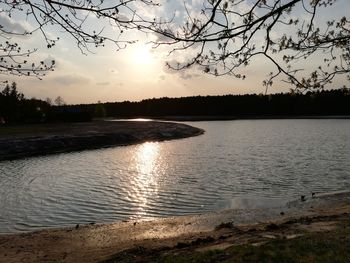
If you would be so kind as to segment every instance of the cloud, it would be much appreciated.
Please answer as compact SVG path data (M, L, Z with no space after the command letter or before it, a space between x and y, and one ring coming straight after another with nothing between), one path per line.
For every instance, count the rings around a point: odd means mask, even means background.
M165 29L164 34L156 33L152 34L155 36L155 42L168 43L173 42L174 40L166 35L166 34L170 35L174 35L173 34L170 30L166 30Z
M169 69L168 73L175 74L182 79L187 80L199 77L200 75L201 74L189 72L190 71L185 69L179 70Z
M55 77L52 78L53 81L58 84L67 86L79 84L86 84L90 82L90 79L84 76L73 74L64 74L66 75L62 75Z
M53 62L54 61L55 68L59 67L61 64L61 60L58 60L53 57L54 56L48 55L43 61L46 65L50 66Z
M192 79L200 76L200 75L197 68L186 69L178 70L167 67L169 66L164 66L163 71L168 74L175 74L180 78L186 80ZM174 61L169 61L169 64L171 65L175 65L178 64Z
M69 66L69 61L64 60L52 55L45 52L35 52L33 55L28 58L28 61L33 62L36 64L39 64L41 60L42 61L43 61L45 65L50 66L54 60L54 69L56 72L59 71L61 72L68 64Z
M108 70L110 71L109 72L113 74L119 74L119 73L118 69L112 68Z
M183 73L183 70L181 74L180 73L180 78L184 79L186 80L195 78L199 77L199 74L191 74Z
M159 17L160 14L164 14L164 5L155 6L145 3L141 1L135 1L133 4L133 6L134 10L135 10L145 18L147 18L151 20L156 17ZM125 11L129 13L133 16L133 12L130 12L130 10Z
M96 85L102 86L106 86L110 84L110 82L97 82Z
M5 31L6 32L20 34L25 34L23 33L28 32L32 31L32 29L30 25L27 22L23 21L15 21L8 16L4 14L0 14L0 23L1 29Z

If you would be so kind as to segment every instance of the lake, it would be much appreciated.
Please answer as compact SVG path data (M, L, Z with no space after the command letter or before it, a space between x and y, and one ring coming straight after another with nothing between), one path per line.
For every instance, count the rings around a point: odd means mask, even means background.
M247 208L279 206L302 195L311 196L312 192L328 192L350 189L350 120L250 120L195 122L186 123L206 130L204 135L185 139L162 142L151 142L135 145L53 155L0 162L0 233L10 233L35 230L50 227L58 227L95 222L101 223L132 219L134 220L203 213L233 208Z

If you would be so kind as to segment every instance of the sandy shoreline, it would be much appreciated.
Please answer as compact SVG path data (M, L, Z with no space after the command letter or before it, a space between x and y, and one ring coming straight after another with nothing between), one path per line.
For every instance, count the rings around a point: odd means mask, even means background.
M69 228L45 230L22 234L0 235L0 262L99 262L121 256L116 262L130 262L125 260L123 254L136 258L141 255L140 260L145 256L151 256L153 252L167 250L167 253L180 248L193 249L210 246L214 247L232 244L228 241L240 240L247 235L250 237L249 242L269 233L273 230L275 235L279 234L279 226L283 226L284 231L289 228L289 235L295 232L296 226L308 228L314 223L315 228L343 217L350 218L350 192L308 198L305 202L297 200L283 207L268 209L260 209L246 211L242 210L230 210L203 215L175 217L148 221L131 221L100 225L89 225Z
M0 160L8 160L34 156L66 152L101 148L105 147L129 145L149 141L160 141L184 138L199 135L204 133L203 129L196 128L188 125L176 123L151 121L149 122L143 122L125 121L121 122L105 121L93 121L95 122L79 123L48 124L0 127Z

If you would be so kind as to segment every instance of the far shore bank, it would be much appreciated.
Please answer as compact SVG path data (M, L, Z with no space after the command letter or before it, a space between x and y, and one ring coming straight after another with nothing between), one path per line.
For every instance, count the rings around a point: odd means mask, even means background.
M262 246L272 240L279 241L297 239L304 236L308 237L309 233L323 233L329 235L336 236L339 231L343 232L350 228L350 192L343 192L323 195L310 195L305 198L287 203L286 206L267 209L241 210L229 210L204 215L175 217L145 221L130 220L111 224L103 224L77 225L70 228L42 230L35 232L20 234L0 235L0 262L169 262L165 259L183 255L185 259L203 252L205 257L218 255L220 257L215 262L226 259L235 258L232 248L243 245L248 245L254 247ZM182 260L173 262L187 262Z
M147 122L138 122L128 121L122 122L100 121L92 121L94 122L76 123L64 123L25 125L4 126L0 127L0 161L41 155L101 148L116 146L123 146L140 143L148 141L160 141L185 138L200 135L204 133L202 129L179 123L161 122L157 121Z
M146 116L124 117L116 118L116 120L121 119L119 120L138 119L145 119L165 121L178 121L182 122L207 121L222 121L243 120L277 120L282 119L280 120L287 119L350 119L350 115L279 115L245 116L236 116L214 115L213 116L207 115L194 115L192 116Z

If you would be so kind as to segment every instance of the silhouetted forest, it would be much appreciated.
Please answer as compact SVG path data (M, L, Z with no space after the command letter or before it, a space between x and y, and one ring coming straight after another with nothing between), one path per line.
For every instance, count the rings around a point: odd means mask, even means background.
M33 98L31 99L26 99L22 93L18 92L16 83L14 82L10 85L7 84L0 94L0 124L8 123L29 122L27 123L38 122L42 122L46 119L46 115L49 111L50 105L44 101Z
M49 102L34 98L29 99L25 98L24 94L18 91L16 83L14 81L11 85L7 84L4 89L0 93L0 125L18 123L34 123L57 122L91 121L92 117L92 113L86 111L76 110L68 110L61 107L51 105ZM56 100L63 100L59 96Z
M65 122L84 121L89 121L94 117L102 118L107 117L123 118L142 117L156 117L154 118L181 116L197 116L243 118L286 117L309 116L350 115L350 89L346 89L328 90L316 92L309 92L305 94L295 93L284 93L269 95L256 95L258 94L244 95L204 96L198 96L178 98L158 98L143 100L139 102L129 102L131 101L89 104L71 105L51 105L48 101L44 101L36 99L26 99L23 94L17 91L16 82L11 85L7 85L0 94L0 123L35 123L61 121Z
M66 106L67 109L73 109L89 112L95 116L100 117L153 117L176 116L231 116L239 118L249 117L290 116L299 116L306 115L310 116L331 115L350 115L350 89L338 89L334 90L315 92L310 92L306 94L292 93L284 93L269 95L235 95L213 96L200 96L177 98L169 98L149 99L138 102L130 102L130 101L84 105Z

